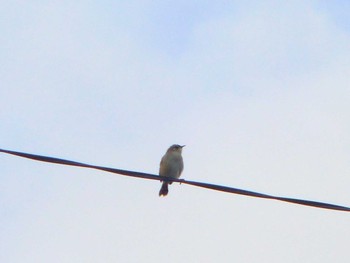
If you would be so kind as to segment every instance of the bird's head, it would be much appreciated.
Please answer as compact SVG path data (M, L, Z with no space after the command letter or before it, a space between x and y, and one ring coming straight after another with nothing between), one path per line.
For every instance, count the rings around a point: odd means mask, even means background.
M173 144L175 145L170 146L168 150L166 151L169 152L176 152L181 154L182 152L182 148L186 146L185 145L181 145L183 146L177 144Z

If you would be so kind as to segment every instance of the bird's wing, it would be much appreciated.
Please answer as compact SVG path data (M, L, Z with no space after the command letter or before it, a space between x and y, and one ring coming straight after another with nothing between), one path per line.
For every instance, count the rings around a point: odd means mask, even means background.
M165 156L163 156L161 160L159 170L159 174L160 176L164 176L164 174L166 174L165 168L166 168L165 160Z

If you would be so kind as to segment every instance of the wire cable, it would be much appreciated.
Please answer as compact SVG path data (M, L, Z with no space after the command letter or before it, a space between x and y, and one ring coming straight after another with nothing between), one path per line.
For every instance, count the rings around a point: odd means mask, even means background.
M122 175L127 176L146 179L152 180L177 182L181 184L186 184L203 188L235 194L258 198L268 199L275 200L313 207L332 210L342 211L346 212L350 212L350 207L347 207L328 203L292 198L275 196L241 189L225 186L219 185L188 180L164 177L152 174L106 167L87 164L63 159L52 157L32 154L15 151L0 149L0 153L1 152L12 155L39 161L58 164L72 166L94 169Z

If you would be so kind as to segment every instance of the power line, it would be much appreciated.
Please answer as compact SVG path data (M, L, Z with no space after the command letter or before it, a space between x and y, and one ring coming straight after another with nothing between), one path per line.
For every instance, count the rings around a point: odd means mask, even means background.
M347 207L328 203L292 198L275 196L241 189L225 186L207 183L200 182L174 178L162 177L157 175L140 172L119 169L106 167L87 164L63 159L52 157L32 154L8 150L0 149L0 152L21 157L44 162L87 168L105 171L111 173L140 178L152 180L164 180L181 183L213 190L225 192L233 194L243 195L251 197L276 200L286 202L307 206L340 211L350 212L350 207Z

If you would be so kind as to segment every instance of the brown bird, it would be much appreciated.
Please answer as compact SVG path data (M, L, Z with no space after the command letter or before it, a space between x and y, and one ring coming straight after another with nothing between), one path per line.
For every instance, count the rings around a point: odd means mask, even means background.
M184 167L182 155L182 149L185 145L181 146L177 144L173 144L175 145L170 146L166 153L165 154L162 158L160 163L159 174L161 176L173 178L179 178L182 172ZM168 193L168 184L170 184L173 182L168 182L164 181L161 188L159 192L159 196L166 196Z

